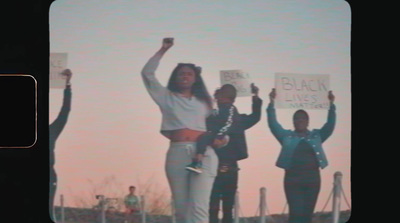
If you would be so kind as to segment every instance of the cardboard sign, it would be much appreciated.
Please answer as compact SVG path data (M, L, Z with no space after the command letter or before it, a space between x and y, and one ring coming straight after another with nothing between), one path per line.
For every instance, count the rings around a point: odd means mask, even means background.
M50 53L50 59L49 63L50 67L49 74L50 72L49 80L50 88L65 88L66 81L66 77L60 73L67 67L67 53Z
M238 97L245 96L251 96L251 88L250 86L252 82L251 81L249 74L244 72L240 70L221 70L220 73L221 82L221 86L225 84L231 84L236 88Z
M309 109L329 109L329 102L328 98L329 86L329 75L323 74L302 74L280 73L275 73L275 87L276 91L275 106L277 108Z

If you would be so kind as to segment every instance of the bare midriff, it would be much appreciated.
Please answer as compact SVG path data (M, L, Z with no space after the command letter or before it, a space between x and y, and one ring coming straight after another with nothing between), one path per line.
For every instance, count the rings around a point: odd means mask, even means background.
M198 137L205 132L203 131L201 131L193 130L185 128L186 129L182 129L174 130L170 131L170 135L169 138L171 142L196 142Z

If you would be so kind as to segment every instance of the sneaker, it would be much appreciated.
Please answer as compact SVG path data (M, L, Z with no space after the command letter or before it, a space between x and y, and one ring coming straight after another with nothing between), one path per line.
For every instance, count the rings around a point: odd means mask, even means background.
M185 167L186 170L198 173L202 173L202 163L200 162L194 162L193 160L193 162Z

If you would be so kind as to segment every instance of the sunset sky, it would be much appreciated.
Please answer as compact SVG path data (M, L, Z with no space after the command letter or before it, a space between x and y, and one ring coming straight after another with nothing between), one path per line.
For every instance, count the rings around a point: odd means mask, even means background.
M169 141L159 133L161 122L161 113L146 91L140 76L140 71L149 58L160 48L162 37L175 37L175 45L165 54L156 73L161 83L165 85L174 67L180 62L190 62L202 67L202 76L211 94L220 84L219 70L241 69L249 73L253 81L260 89L260 96L263 100L261 122L246 132L250 158L240 161L239 187L242 216L254 216L258 206L260 187L267 187L267 203L270 214L281 214L286 202L283 187L283 170L275 166L280 146L267 127L265 108L269 102L268 95L273 86L275 73L330 74L330 88L336 97L337 122L334 134L323 144L330 165L321 171L322 183L316 211L321 211L327 200L332 188L333 176L337 170L343 173L342 185L347 198L351 202L350 156L351 152L351 101L350 46L351 8L345 1L337 0L324 1L316 0L257 0L253 1L233 0L140 1L126 0L107 1L103 0L57 0L52 4L49 14L50 24L50 52L68 52L68 66L72 71L72 107L68 122L56 144L56 169L59 181L55 204L59 205L59 195L64 193L66 206L75 206L74 197L88 197L94 186L113 175L125 194L129 185L136 185L150 179L162 190L169 191L164 169L164 163ZM50 89L50 123L54 120L60 110L62 101L62 89ZM327 110L309 110L310 120L310 129L322 127L326 120ZM278 120L285 129L293 129L292 118L294 109L277 109ZM249 113L251 109L251 97L237 98L236 105L240 113ZM346 203L342 202L341 209L348 209Z

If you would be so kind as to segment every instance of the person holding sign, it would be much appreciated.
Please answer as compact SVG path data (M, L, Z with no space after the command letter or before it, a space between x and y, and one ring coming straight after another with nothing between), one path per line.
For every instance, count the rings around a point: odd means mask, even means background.
M212 145L214 139L222 140L226 136L234 129L238 120L238 114L237 109L233 104L235 100L236 96L236 89L233 85L225 84L221 88L216 90L214 96L217 101L218 110L213 110L213 114L208 117L206 122L207 124L207 132L199 136L197 141L196 148L196 154L191 164L186 167L187 170L192 171L196 173L202 173L202 160L207 147Z
M72 77L72 72L68 69L64 69L61 74L66 77L66 81L65 88L63 94L63 102L61 110L58 115L56 119L50 124L49 129L49 138L50 168L50 176L49 205L49 209L51 220L55 221L53 214L53 204L57 186L57 176L54 168L55 160L55 153L54 155L55 144L57 139L64 128L67 122L71 107L71 85L70 81Z
M217 172L218 160L214 150L208 146L203 160L203 174L193 174L185 170L186 165L191 162L195 154L196 142L199 136L206 132L206 118L210 114L212 107L212 101L201 76L201 70L193 64L183 63L179 63L174 69L169 79L167 87L162 86L156 77L155 72L163 55L173 46L173 38L164 38L160 49L151 57L142 70L141 74L146 88L151 97L160 108L162 116L161 134L169 139L170 145L167 154L165 168L173 199L176 219L176 223L201 223L208 222L208 218L209 200L212 186ZM214 140L214 146L218 147L226 143L226 140Z
M322 143L326 141L333 132L336 120L336 115L334 101L335 97L330 90L328 96L330 104L327 121L321 129L308 130L309 118L308 113L303 110L297 110L293 116L293 122L295 130L286 130L278 123L274 106L274 100L276 96L275 88L269 93L270 102L267 108L267 117L268 125L272 133L282 146L276 165L285 170L284 181L284 189L289 207L289 223L311 223L314 210L320 189L321 181L319 168L324 169L328 164L326 156L322 147Z
M246 142L245 131L259 122L261 115L262 99L258 97L258 93L259 89L252 83L250 87L253 94L252 99L252 112L250 115L244 114L240 114L235 128L228 135L230 139L228 143L225 147L215 150L219 159L219 164L218 173L213 186L210 201L210 208L209 212L210 218L210 223L218 223L218 214L221 200L222 202L222 212L223 214L222 223L233 223L233 213L232 213L235 200L235 196L238 185L238 174L239 168L238 161L248 158L247 146ZM219 101L217 98L217 104Z

